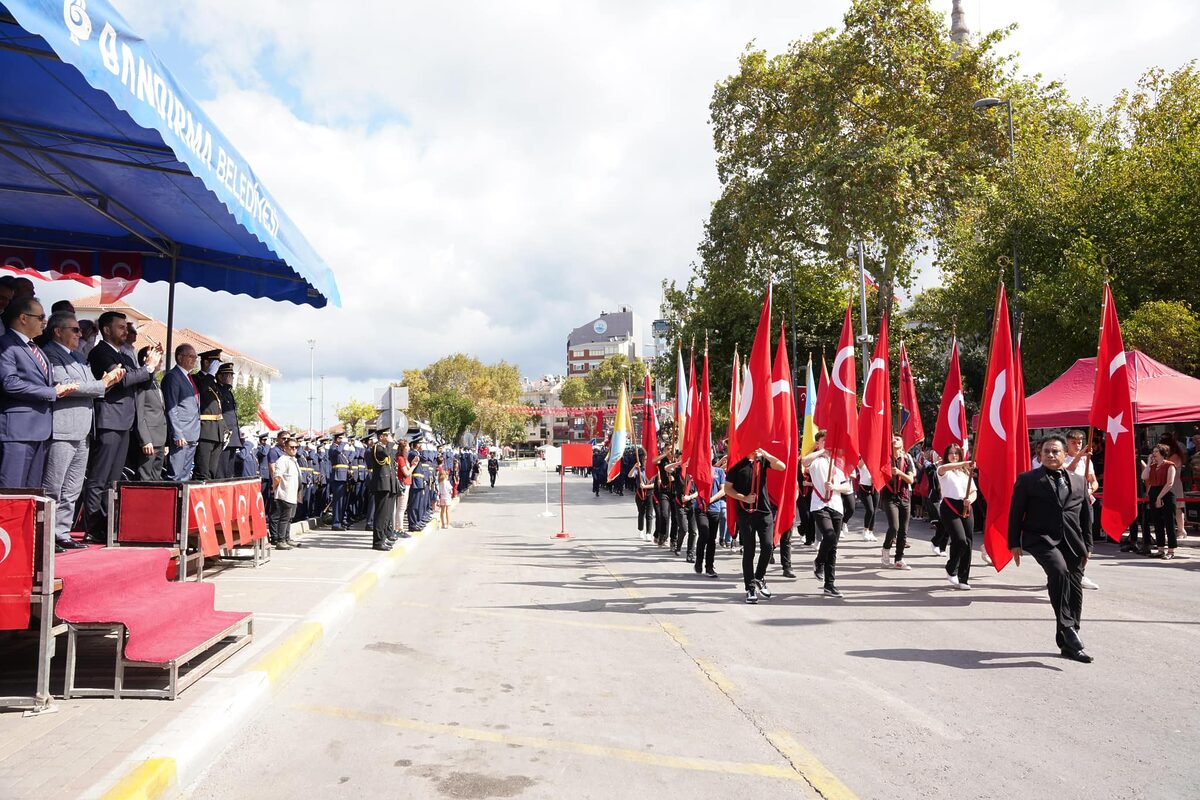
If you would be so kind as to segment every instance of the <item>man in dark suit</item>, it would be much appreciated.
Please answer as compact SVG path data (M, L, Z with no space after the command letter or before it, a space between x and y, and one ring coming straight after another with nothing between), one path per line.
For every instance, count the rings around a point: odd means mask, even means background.
M132 462L139 481L161 481L167 449L168 426L163 395L158 382L152 379L135 388L135 424L131 445L133 450ZM143 347L138 350L138 366L145 366L153 348Z
M127 318L121 312L110 311L102 313L97 322L102 339L88 354L88 361L94 377L100 378L118 364L125 369L125 376L96 401L94 437L84 491L87 540L104 544L107 540L107 510L106 493L113 483L120 479L127 459L130 436L135 420L135 388L151 380L162 358L161 348L155 347L149 352L145 366L139 368L130 357L121 351L128 334Z
M168 480L181 482L191 480L193 475L195 454L200 434L200 398L198 387L191 374L197 363L197 353L191 344L181 344L175 348L175 366L167 372L162 381L162 391L168 426Z
M368 489L372 494L374 504L372 520L373 548L377 550L391 550L392 541L389 535L393 523L395 498L400 490L400 486L394 463L389 430L382 429L376 432L377 438L368 451L367 460L370 472Z
M32 339L41 335L47 322L41 303L35 297L19 297L12 300L5 310L3 318L7 330L0 338L0 488L40 488L52 432L52 405L56 399L73 393L78 386L74 383L54 384L50 362Z
M1056 618L1056 641L1063 656L1084 663L1093 662L1078 635L1082 605L1082 577L1092 546L1091 506L1084 477L1065 470L1066 441L1058 435L1046 438L1041 444L1039 457L1041 467L1019 475L1014 486L1010 510L1008 538L1010 549L1018 568L1023 552L1031 554L1047 574L1049 596Z

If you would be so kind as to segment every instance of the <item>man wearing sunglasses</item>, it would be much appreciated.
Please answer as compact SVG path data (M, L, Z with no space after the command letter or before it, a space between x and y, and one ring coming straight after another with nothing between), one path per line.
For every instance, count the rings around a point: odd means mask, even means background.
M49 362L42 350L32 341L43 333L46 319L42 305L35 297L16 297L4 311L4 321L7 331L0 339L0 488L41 488L48 446L52 430L52 405L56 399L70 394L76 390L77 384L67 382L55 384Z
M75 384L77 390L56 400L52 410L52 432L42 485L45 494L56 501L54 528L57 547L63 550L81 548L86 546L73 541L69 534L74 521L77 502L83 487L89 452L88 437L92 429L94 400L103 395L108 388L124 377L124 369L118 365L98 379L94 378L85 360L75 352L80 341L80 327L73 313L58 312L51 315L46 327L50 337L43 350L51 367L53 380L60 384Z

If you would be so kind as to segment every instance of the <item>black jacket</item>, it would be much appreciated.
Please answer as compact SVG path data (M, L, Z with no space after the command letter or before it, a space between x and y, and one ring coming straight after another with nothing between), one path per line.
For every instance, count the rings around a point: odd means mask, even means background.
M376 443L366 451L366 458L370 473L368 484L368 490L374 492L386 492L390 494L398 494L400 490L400 484L393 461L393 449L379 443Z
M1066 500L1060 500L1053 481L1043 466L1019 475L1014 485L1010 509L1008 536L1009 548L1020 548L1031 553L1043 552L1057 548L1077 558L1081 558L1092 550L1092 535L1091 506L1087 493L1087 487L1083 477L1063 470L1068 482Z

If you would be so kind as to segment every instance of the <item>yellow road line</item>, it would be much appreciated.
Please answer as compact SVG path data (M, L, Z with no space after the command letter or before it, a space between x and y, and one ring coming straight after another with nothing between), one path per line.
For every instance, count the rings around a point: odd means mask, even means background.
M511 619L540 624L545 623L593 629L611 630L640 633L657 633L656 627L648 626L639 626L614 623L599 623L557 618L552 616L543 617L523 612L516 612L437 605L408 601L391 601L393 605L405 607L441 610L456 613Z
M798 773L826 800L858 800L857 795L844 784L810 752L785 731L778 731L766 733L768 741L786 757Z
M537 737L510 735L499 731L474 729L328 706L299 706L302 710L320 715L373 723L395 728L448 736L466 740L549 750L625 761L644 765L691 771L763 777L795 782L806 782L804 777L790 767L763 763L733 762L665 755L639 750Z
M674 624L669 622L660 622L659 625L664 631L682 647L690 644L680 628Z
M261 671L266 673L270 683L274 684L295 666L302 657L323 637L324 629L322 624L315 622L304 622L283 642L274 648L253 666L249 671Z
M344 587L343 591L353 594L357 599L361 599L368 591L378 584L379 578L377 574L373 572L366 572L353 581L348 585Z
M172 758L155 758L144 761L132 770L114 786L104 793L101 800L151 800L165 795L176 782L176 761Z
M732 694L734 688L733 683L711 662L704 660L696 659L695 663L721 692L726 695Z

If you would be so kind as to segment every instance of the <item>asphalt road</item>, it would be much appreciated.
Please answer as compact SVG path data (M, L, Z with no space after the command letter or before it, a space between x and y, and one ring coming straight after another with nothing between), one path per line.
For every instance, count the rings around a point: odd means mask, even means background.
M478 487L456 511L455 529L438 533L401 561L400 573L368 596L352 623L294 677L190 796L196 798L393 797L416 798L890 798L1164 798L1200 798L1200 694L1195 687L1200 646L1200 551L1188 546L1174 562L1150 561L1101 546L1088 570L1102 590L1086 592L1082 637L1097 661L1087 666L1058 657L1042 573L1032 560L998 575L975 559L972 593L945 585L942 560L929 553L924 524L915 522L910 573L880 568L877 545L861 541L856 523L840 548L839 582L845 601L823 599L808 569L813 553L799 550L796 580L783 580L772 566L774 599L750 607L743 602L738 555L718 553L718 581L693 575L689 565L638 539L632 497L591 496L589 479L567 478L567 523L572 539L553 541L559 518L544 519L541 476L516 469L503 471L497 488Z

